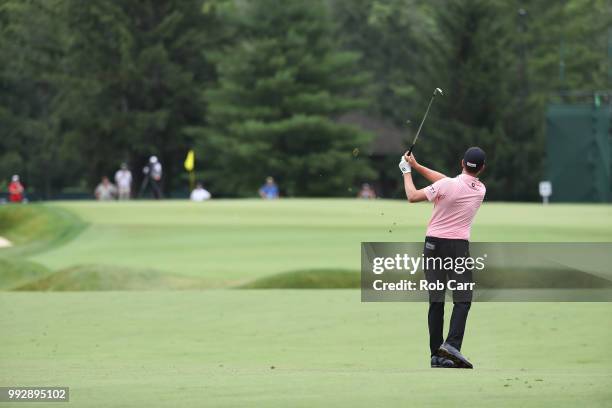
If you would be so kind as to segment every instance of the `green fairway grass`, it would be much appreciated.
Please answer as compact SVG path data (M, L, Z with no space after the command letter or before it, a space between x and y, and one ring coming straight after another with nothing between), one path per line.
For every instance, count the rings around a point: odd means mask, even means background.
M279 407L346 406L485 407L500 406L531 407L609 407L612 396L612 355L602 352L612 334L611 305L602 303L578 304L527 304L479 303L472 310L463 350L475 363L476 370L429 369L425 303L360 304L358 290L209 290L200 292L4 293L1 298L0 322L3 332L0 353L0 384L29 385L49 384L71 386L71 405L92 407L109 406L135 407L152 406L200 407L205 406L248 406Z
M329 269L360 270L360 241L422 241L431 210L431 205L384 200L367 201L331 200L281 200L272 202L257 200L223 200L206 203L172 202L132 202L126 203L64 202L49 206L73 212L89 226L77 239L57 249L40 253L30 259L53 269L93 264L141 269L147 267L169 273L201 277L212 287L240 285L254 279L278 273L306 269ZM490 204L486 203L476 217L472 241L612 241L612 207L603 205L557 205L545 207L537 204Z
M282 200L275 202L248 200L221 200L200 204L179 201L114 203L64 202L26 207L32 212L5 231L19 245L0 252L0 362L0 385L50 385L71 387L72 406L154 407L159 406L361 407L420 406L433 407L609 407L612 400L612 357L606 351L612 332L612 303L474 303L462 351L475 363L475 370L430 369L425 303L361 303L359 289L243 289L253 287L302 285L321 288L326 270L337 280L352 279L359 268L361 241L421 241L432 207L396 201L316 200ZM612 241L612 210L606 205L554 205L486 203L478 214L472 236L474 241ZM24 226L31 216L44 234L33 234ZM6 213L21 207L1 207L0 221L17 217ZM37 291L5 291L18 288Z

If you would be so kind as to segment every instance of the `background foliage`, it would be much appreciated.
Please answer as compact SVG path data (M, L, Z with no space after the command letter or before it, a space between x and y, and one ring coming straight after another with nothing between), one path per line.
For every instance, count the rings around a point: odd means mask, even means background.
M4 185L12 173L20 173L30 192L46 198L71 190L90 190L102 175L111 175L122 161L128 161L137 178L149 154L159 155L166 169L165 186L168 191L187 188L181 161L189 148L196 148L198 174L216 196L252 196L266 174L278 178L285 196L350 196L361 181L375 182L384 175L368 154L375 135L336 120L345 113L356 112L394 124L409 136L408 118L416 129L434 86L444 88L446 96L437 100L416 155L423 162L450 174L458 171L458 159L467 145L478 144L488 152L490 166L484 177L491 199L524 200L535 199L544 161L544 112L547 102L580 92L590 93L612 87L612 6L605 0L528 1L316 0L310 1L174 0L156 1L0 0L0 179ZM399 152L386 160L393 167ZM387 195L399 196L399 187Z

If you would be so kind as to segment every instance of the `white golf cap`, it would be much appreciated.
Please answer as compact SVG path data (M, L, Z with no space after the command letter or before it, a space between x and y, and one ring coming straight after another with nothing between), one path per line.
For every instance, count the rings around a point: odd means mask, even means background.
M150 163L156 163L158 160L156 156L154 155L150 157Z
M12 180L13 182L18 181L19 181L19 175L16 174L12 176Z

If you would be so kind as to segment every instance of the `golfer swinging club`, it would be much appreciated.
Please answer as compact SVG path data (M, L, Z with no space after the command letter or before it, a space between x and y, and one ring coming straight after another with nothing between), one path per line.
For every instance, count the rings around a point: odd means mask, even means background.
M469 243L471 227L475 216L484 198L486 191L485 186L477 177L485 169L485 152L478 147L469 147L461 161L462 173L453 179L419 164L413 155L406 153L402 158L399 166L403 174L406 196L411 203L427 200L434 203L433 213L427 229L423 258L469 258ZM472 299L472 290L453 290L453 308L448 335L445 342L443 338L444 308L444 290L429 290L429 304L428 321L430 341L431 367L460 368L474 368L471 364L460 352L468 314ZM446 286L447 279L453 279L462 283L470 283L472 279L472 271L468 269L461 273L441 268L440 263L433 262L424 269L427 282L441 282ZM433 184L420 190L415 188L411 175L411 167Z

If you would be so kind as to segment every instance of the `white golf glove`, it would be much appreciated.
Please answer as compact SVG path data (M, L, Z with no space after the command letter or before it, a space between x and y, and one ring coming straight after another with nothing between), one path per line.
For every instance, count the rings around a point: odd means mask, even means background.
M403 174L410 173L411 173L411 168L409 164L405 160L403 155L399 164L399 167Z

